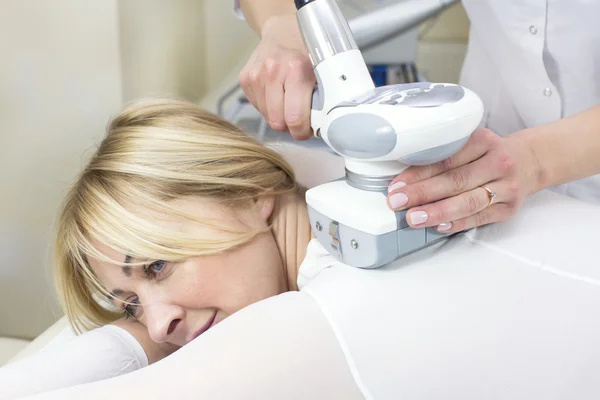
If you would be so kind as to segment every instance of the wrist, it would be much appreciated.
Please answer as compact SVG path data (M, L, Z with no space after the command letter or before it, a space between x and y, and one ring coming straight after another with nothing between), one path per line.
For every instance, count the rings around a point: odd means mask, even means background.
M525 184L526 195L528 196L551 186L548 167L540 155L540 148L539 137L533 129L526 129L514 133L508 136L507 140L513 141L519 160L523 160L523 164L518 167L523 180Z
M283 35L281 34L290 35L294 31L299 32L295 10L292 13L288 12L273 15L264 20L260 27L259 32L260 37L262 38L266 35L274 34L277 35Z
M293 18L295 24L296 12L296 8L293 1L289 0L240 0L240 7L247 23L262 39L263 31L273 25L283 18L289 19Z

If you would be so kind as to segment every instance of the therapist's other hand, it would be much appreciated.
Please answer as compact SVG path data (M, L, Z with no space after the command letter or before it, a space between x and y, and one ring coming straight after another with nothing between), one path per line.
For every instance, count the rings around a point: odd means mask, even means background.
M523 138L517 134L501 137L486 129L480 129L474 132L464 148L450 158L438 163L424 166L411 167L397 176L389 186L388 205L396 211L408 209L406 217L407 223L412 227L436 227L441 233L453 233L496 222L506 221L521 208L525 197L537 191L538 174L539 166L531 148ZM495 194L494 199L482 186L486 187Z
M260 112L273 130L289 132L294 139L301 140L309 139L313 135L310 125L310 115L312 95L316 80L312 65L299 30L295 15L283 15L273 17L263 25L261 32L261 41L240 73L239 79L244 92L249 100Z

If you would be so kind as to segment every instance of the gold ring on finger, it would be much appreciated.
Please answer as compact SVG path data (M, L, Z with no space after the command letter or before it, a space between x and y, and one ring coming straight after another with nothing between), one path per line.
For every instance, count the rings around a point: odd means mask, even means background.
M489 202L486 208L492 205L497 195L496 192L493 191L484 185L480 186L482 188L487 192L489 200Z

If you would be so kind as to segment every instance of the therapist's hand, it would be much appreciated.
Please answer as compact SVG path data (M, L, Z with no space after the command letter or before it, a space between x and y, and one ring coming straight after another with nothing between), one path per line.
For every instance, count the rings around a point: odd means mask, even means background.
M436 227L438 231L445 233L453 233L496 222L505 221L515 214L521 207L526 196L538 191L539 173L539 166L532 150L523 136L516 133L503 138L486 129L476 130L462 150L450 158L432 165L411 167L396 177L389 186L388 205L395 210L409 209L406 216L407 222L411 227ZM495 193L494 199L482 186Z
M261 41L242 70L239 77L242 88L248 99L260 112L271 127L275 130L289 132L295 139L302 140L308 139L313 135L310 125L310 115L312 95L316 80L310 60L299 30L295 15L280 15L272 18L264 24L261 30Z

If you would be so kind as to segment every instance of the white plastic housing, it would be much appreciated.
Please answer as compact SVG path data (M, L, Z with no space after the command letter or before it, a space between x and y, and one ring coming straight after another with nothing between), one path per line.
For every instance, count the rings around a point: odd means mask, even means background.
M377 115L388 121L395 130L397 137L396 147L384 156L372 158L368 160L353 159L357 161L386 161L397 160L409 155L454 142L469 137L479 124L483 115L483 104L478 95L464 87L464 97L455 103L449 103L435 107L416 107L397 105L369 104L363 104L352 107L339 107L331 111L328 115L324 116L321 127L321 137L331 147L328 137L328 126L338 118L347 114L367 113ZM358 166L363 163L348 163L348 166L354 165ZM351 161L351 157L343 156Z
M385 196L380 192L360 190L351 186L345 181L334 181L309 189L306 194L307 204L322 214L339 223L372 235L381 235L397 229L397 220L394 212L388 207Z
M358 50L351 50L338 54L321 62L316 66L315 71L318 78L318 84L320 95L325 99L321 110L313 110L311 114L311 126L316 135L322 123L326 118L329 111L341 102L357 97L375 87L372 78L360 51Z

